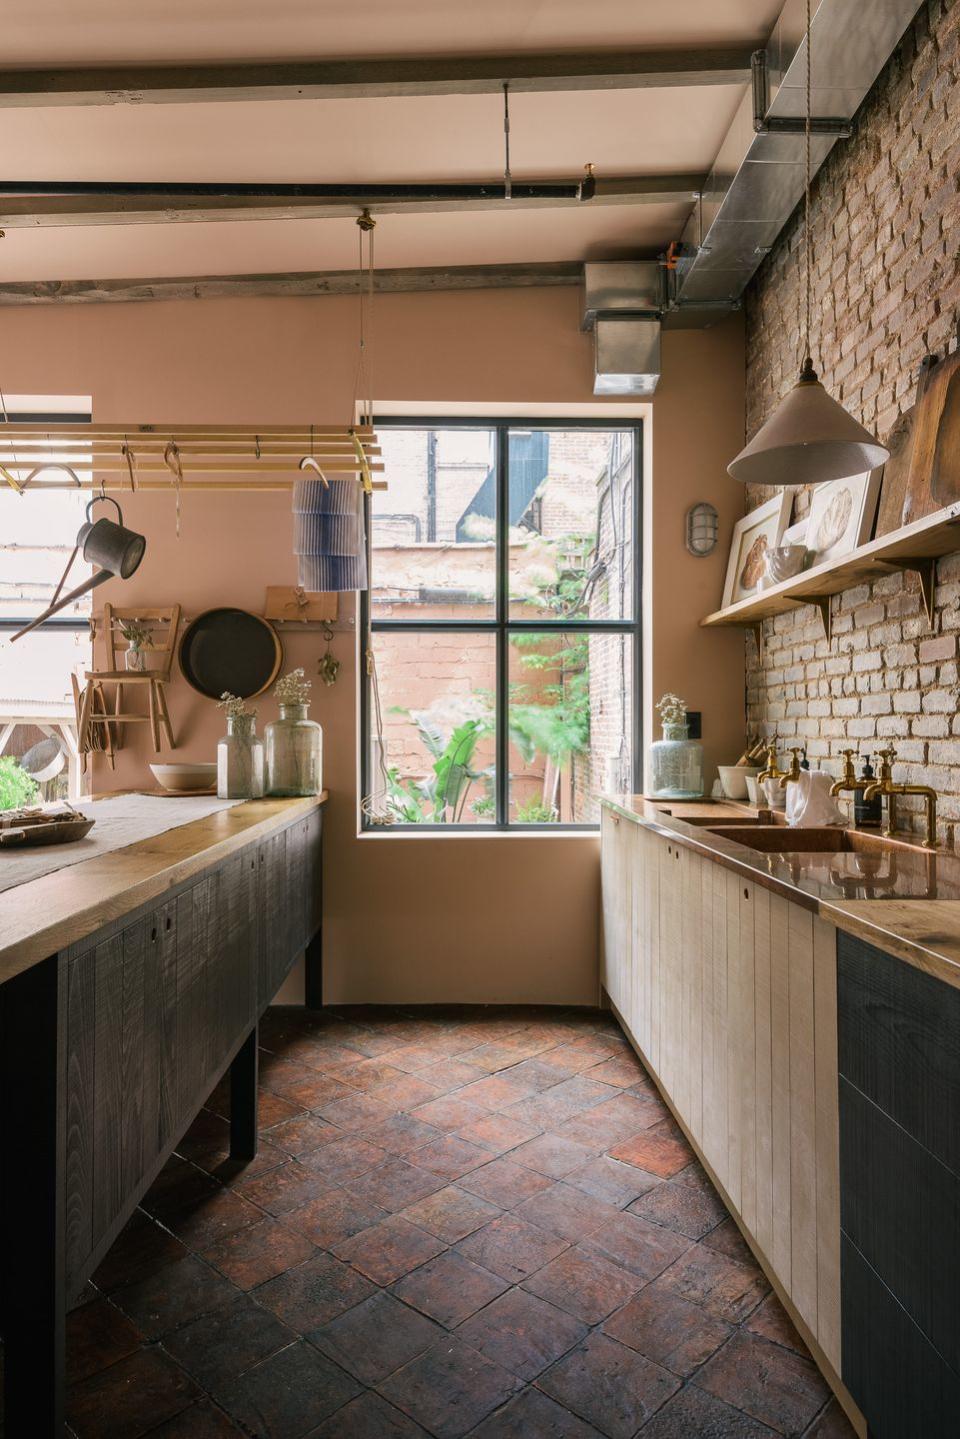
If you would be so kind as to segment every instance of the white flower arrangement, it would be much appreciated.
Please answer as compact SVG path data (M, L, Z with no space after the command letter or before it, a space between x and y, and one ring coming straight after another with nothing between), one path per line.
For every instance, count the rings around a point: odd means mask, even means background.
M280 678L276 684L274 692L277 702L281 705L309 705L312 682L305 678L305 673L302 667L298 667Z
M655 706L660 715L661 724L665 727L672 726L682 726L687 724L687 709L685 700L672 693L665 693Z
M250 734L257 714L257 709L247 707L243 698L234 695L229 692L224 692L217 706L225 711L228 719L233 722L235 732L242 736Z

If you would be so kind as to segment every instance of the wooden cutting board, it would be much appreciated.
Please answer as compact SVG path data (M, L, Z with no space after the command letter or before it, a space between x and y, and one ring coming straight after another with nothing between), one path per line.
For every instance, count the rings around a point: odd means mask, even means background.
M913 448L914 431L917 406L912 406L899 420L886 442L891 455L883 467L879 507L875 532L878 537L900 528L903 523L904 504Z
M937 364L928 374L926 386L915 408L912 451L903 507L903 524L908 524L929 515L960 496L960 451L957 447L957 434L960 422L960 350ZM951 451L949 442L950 434L954 437Z

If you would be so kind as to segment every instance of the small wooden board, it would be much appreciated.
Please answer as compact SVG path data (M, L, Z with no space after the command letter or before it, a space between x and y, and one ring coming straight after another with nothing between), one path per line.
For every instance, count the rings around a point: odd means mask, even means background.
M338 616L338 593L308 592L294 586L267 586L264 614L266 619L299 622L335 621Z
M912 451L903 509L903 523L908 524L935 512L950 501L937 498L937 492L948 493L960 499L960 457L945 454L945 446L939 443L941 429L955 433L959 424L955 412L960 405L960 352L956 352L935 365L928 375L922 395L917 404Z

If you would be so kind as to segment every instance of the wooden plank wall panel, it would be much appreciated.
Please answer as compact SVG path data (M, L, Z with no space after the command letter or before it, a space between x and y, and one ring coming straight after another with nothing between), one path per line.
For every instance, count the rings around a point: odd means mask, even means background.
M124 1194L135 1187L144 1169L144 1083L146 1034L145 1029L145 977L148 962L153 962L156 937L156 921L152 917L142 919L124 930L122 936L123 961L121 1038L122 1152L122 1186ZM151 1024L151 1036L155 1027Z
M179 1035L177 912L177 901L172 901L157 911L160 936L155 957L155 1020L157 1032L156 1057L156 1112L155 1153L160 1153L169 1142L177 1138L180 1110L180 1098L178 1086Z
M616 908L619 903L617 876L617 842L622 823L619 816L604 807L601 814L601 871L602 905L601 982L608 995L613 996L612 972L617 930Z
M205 989L198 925L198 909L195 896L195 888L191 888L178 897L176 924L177 946L177 993L179 1054L178 1059L178 1078L179 1090L177 1106L178 1124L182 1126L188 1114L191 1099L200 1087L203 1061L203 1043L201 1019L204 1005Z
M66 1144L65 1177L65 1245L68 1294L72 1297L82 1285L82 1265L93 1247L94 1154L93 1139L88 1117L94 1111L95 1099L94 1079L95 1001L96 960L95 950L86 950L68 957L66 983L67 1007Z
M741 1215L751 1233L756 1233L757 1213L756 1151L756 1069L755 958L757 913L756 898L760 887L741 880L738 887L740 919L740 939L738 1004L741 1037L739 1060L740 1103Z
M648 931L651 947L649 997L649 1020L651 1032L651 1058L656 1069L659 1065L661 1056L661 1036L659 1006L658 1001L661 987L660 976L660 884L659 853L660 841L653 835L648 835L648 888L647 893L648 915Z
M712 1164L718 1147L718 1135L723 1130L724 1122L718 1113L717 1070L718 1017L714 967L714 951L717 944L717 925L715 921L714 888L714 865L706 862L701 873L701 914L703 919L701 967L702 1025L704 1029L704 1045L699 1062L702 1090L701 1125L698 1140Z
M686 1011L684 1065L688 1078L688 1104L687 1121L693 1134L698 1136L702 1129L703 1088L702 1083L703 1015L701 948L704 926L702 899L702 875L705 861L686 849L681 860L683 875L683 910L684 964Z
M791 1233L791 1297L813 1333L817 1332L817 1207L816 1161L816 1108L814 1047L813 914L795 905L790 905L788 936L790 1059L790 1140L791 1162L790 1199Z
M839 1106L837 990L837 933L833 926L815 917L813 940L816 1113L817 1244L817 1338L826 1356L837 1372L841 1372L839 1130Z
M790 1202L791 1195L790 1094L790 1003L788 949L789 903L780 896L771 894L770 902L771 960L771 1082L772 1138L773 1240L769 1256L774 1268L789 1292L792 1285L791 1253L792 1249Z
M123 945L122 934L97 944L95 952L94 1051L95 1055L93 1123L94 1179L92 1234L94 1244L109 1227L121 1208L124 1196L122 1154L123 1114L122 1076L123 1071L122 1024L123 992Z
M726 976L726 1011L727 1141L728 1147L726 1187L735 1206L740 1211L742 1190L741 1079L745 1039L740 1002L741 987L740 978L741 945L740 900L742 881L734 871L723 870L726 883L727 955Z
M756 886L753 892L754 914L754 941L755 1091L755 1130L756 1238L763 1252L770 1257L773 1252L773 1107L771 1053L771 894L765 887Z

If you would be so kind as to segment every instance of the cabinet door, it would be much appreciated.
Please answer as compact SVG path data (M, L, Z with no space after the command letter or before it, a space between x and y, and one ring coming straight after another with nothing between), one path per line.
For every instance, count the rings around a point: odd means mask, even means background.
M680 848L672 841L661 842L659 853L659 959L660 1077L672 1095L676 1094L681 1052L682 979L681 974L682 931Z

